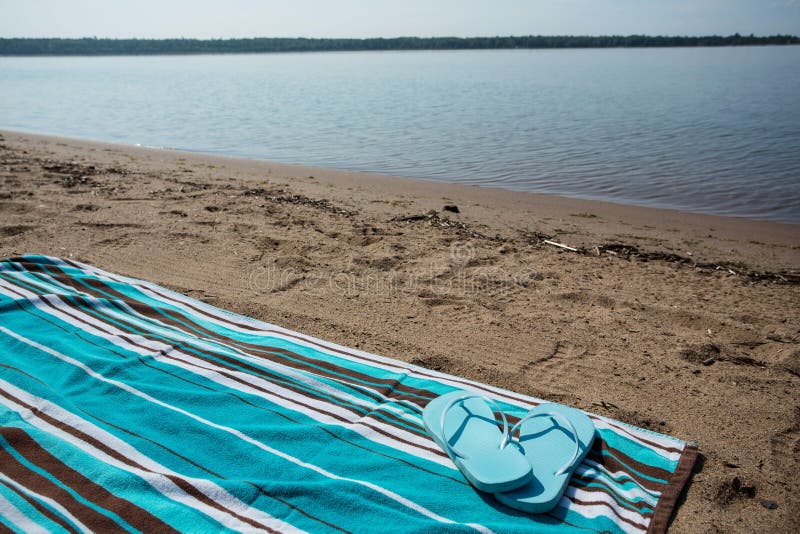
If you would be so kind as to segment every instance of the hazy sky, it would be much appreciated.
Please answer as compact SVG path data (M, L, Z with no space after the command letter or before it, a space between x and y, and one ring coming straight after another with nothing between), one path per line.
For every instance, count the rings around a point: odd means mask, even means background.
M760 35L780 33L800 34L800 0L282 0L0 0L0 37L80 37L84 36L161 38L166 37L221 38L267 36L350 37L517 35L538 34L632 34L691 35L749 33Z

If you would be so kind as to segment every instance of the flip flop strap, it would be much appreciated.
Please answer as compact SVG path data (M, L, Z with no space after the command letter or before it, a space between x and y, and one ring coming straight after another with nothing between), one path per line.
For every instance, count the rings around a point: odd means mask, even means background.
M508 443L509 432L507 419L504 412L496 401L482 395L468 393L457 397L448 402L442 411L440 422L440 432L446 451L449 455L453 455L465 460L470 457L458 451L450 445L449 440L445 434L445 427L446 417L449 411L457 405L468 399L475 398L481 399L494 408L501 416L503 424L503 436L500 442L499 449L504 448Z
M514 425L509 433L505 438L506 442L501 444L501 448L505 446L512 439L514 434L517 429L521 429L522 424L529 420L539 417L550 417L566 424L571 433L571 437L576 445L574 452L570 460L561 467L556 473L558 476L564 474L568 471L580 454L580 441L578 437L578 433L571 421L563 415L557 412L547 411L549 412L530 413L525 416Z

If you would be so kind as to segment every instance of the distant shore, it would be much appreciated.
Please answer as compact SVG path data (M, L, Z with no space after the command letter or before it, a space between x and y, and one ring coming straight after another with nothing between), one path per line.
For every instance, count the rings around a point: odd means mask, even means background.
M734 34L729 36L649 36L645 35L577 36L538 36L454 37L411 37L354 39L340 38L287 38L185 39L115 39L90 37L84 38L0 38L0 56L124 55L153 55L216 54L344 51L439 50L514 49L605 48L684 47L754 46L771 45L800 45L800 37L792 35L759 36Z
M2 131L0 135L0 258L35 253L77 259L114 272L152 281L214 305L338 343L572 406L698 443L702 456L672 524L672 532L793 532L800 508L797 449L800 438L800 242L797 225L688 213L436 182Z

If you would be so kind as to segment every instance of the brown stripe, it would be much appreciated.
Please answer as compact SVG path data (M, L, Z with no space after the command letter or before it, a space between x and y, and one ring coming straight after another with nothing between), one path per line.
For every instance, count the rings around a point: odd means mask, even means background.
M241 515L236 512L225 507L216 501L207 496L194 486L182 478L174 475L165 475L170 480L191 496L207 505L220 511L231 515L243 522L251 525L257 528L268 530L270 532L276 533L277 531L252 519Z
M613 498L617 502L622 502L636 509L642 515L646 517L652 515L652 511L642 511L643 508L652 508L646 501L633 501L623 497L613 492L613 490L605 489L608 485L593 478L573 473L569 483L571 487L578 489L582 491L591 493L593 492L606 494ZM583 483L597 483L602 485L602 488L592 487L586 485Z
M693 444L688 444L684 450L679 461L676 469L670 478L667 487L662 493L655 510L648 529L648 534L664 534L669 526L678 501L692 474L694 465L698 456L699 452L697 445Z
M573 499L571 500L577 504L587 506L596 506L598 505L603 506L611 510L618 519L634 527L638 530L644 530L644 527L640 524L633 521L620 515L614 507L603 501L585 501L577 499Z
M60 526L67 531L77 534L79 531L62 517L56 514L33 497L24 492L13 485L4 483L3 481L0 481L0 485L3 485L23 499L27 502L43 515Z
M193 337L197 336L196 330L215 341L239 348L250 356L262 358L294 368L313 372L327 377L342 380L342 374L354 380L384 384L383 388L375 389L375 386L351 382L350 386L359 388L365 394L377 401L385 402L378 394L388 397L390 392L397 390L403 392L403 396L389 397L397 400L406 400L416 403L425 403L437 395L429 391L407 386L394 379L382 379L318 359L309 357L282 348L258 345L228 338L199 324L191 315L187 315L179 310L157 310L147 304L124 295L100 280L94 278L82 280L83 284L66 274L54 275L47 273L77 291L91 294L97 298L105 299L108 303L117 307L124 314L129 313L112 300L108 299L104 292L115 296L135 311L163 326L167 325ZM79 295L72 298L80 299L84 306L90 307L94 306ZM169 314L177 313L188 326ZM287 358L291 358L307 363L305 365ZM286 358L276 357L276 353L287 357ZM308 367L314 364L322 369Z
M207 468L182 455L176 451L164 445L144 436L122 427L114 424L95 415L86 413L96 419L123 432L142 440L146 441L178 457L215 478L224 480L228 480L228 477ZM295 511L309 518L341 532L348 532L337 526L307 512L295 505L267 491L261 486L251 481L242 479L240 482L249 486L256 490L260 494L283 504Z
M114 532L126 532L121 526L108 517L75 499L69 492L20 462L4 448L0 448L0 470L12 479L35 492L51 498L60 504L87 527L98 530ZM78 488L70 488L77 492Z
M0 534L17 534L12 529L4 524L5 523L0 522Z
M208 359L200 357L219 368L215 371L236 382L264 393L281 399L288 400L305 407L310 410L321 412L341 422L348 424L355 424L354 422L332 412L306 404L294 398L289 398L243 380L220 369L221 368L235 370ZM367 419L360 423L376 432L411 446L437 453L441 452L432 445L428 447L414 443L408 440L395 435L371 423ZM315 391L308 391L290 383L281 385L303 397L315 396L323 400ZM243 362L218 354L214 354L221 359L231 361L252 371L251 374L273 374L266 371L260 370ZM154 350L123 335L115 334L130 344L150 352ZM68 308L63 308L58 310L86 325L86 321ZM363 413L343 405L337 405L344 409L364 419L370 411L365 408ZM398 422L402 420L393 414L386 414L393 421L384 421L389 425L397 428L401 428ZM156 351L166 358L176 361L179 361L163 350ZM102 318L93 317L99 322L107 324ZM420 428L416 433L421 436L425 435ZM198 366L185 362L181 362L187 365ZM53 296L63 302L59 296ZM407 428L402 427L406 431L411 431ZM107 325L117 328L117 325Z
M178 532L170 526L144 509L129 501L113 494L103 487L62 462L47 451L26 432L21 428L0 428L0 433L11 445L15 449L29 461L38 467L46 471L89 501L111 511L136 528L144 532Z
M616 428L619 428L619 432L631 436L630 439L635 439L657 449L672 453L680 453L683 449L676 447L671 447L662 445L654 441L649 440L638 435L634 438L632 434L628 434L628 429L626 429L624 424L618 424L612 420L604 419L598 416L588 413L589 417L595 420L602 421Z
M595 440L592 447L587 455L587 457L613 472L619 470L624 472L643 486L649 489L660 492L664 489L666 483L653 481L638 475L633 469L646 476L667 481L672 474L667 471L635 460L618 449L611 448L603 439L598 436ZM616 457L601 454L604 451L612 454Z
M133 310L158 323L170 326L190 336L197 336L195 330L218 342L239 348L251 356L265 358L288 366L321 374L330 378L342 379L342 374L355 380L383 384L384 388L374 390L386 396L393 390L402 391L412 402L426 402L437 396L430 391L405 385L394 379L384 379L339 366L326 361L310 357L278 347L260 345L232 339L204 327L191 316L184 313L180 310L163 309L159 311L147 304L122 294L97 279L88 279L84 281L96 290L99 298L106 298L99 292L104 291L115 295ZM312 369L307 365L301 365L297 362L283 358L275 358L275 353L321 367ZM368 391L376 386L357 383L351 385L368 390L366 393L371 395L377 400L383 400L378 396ZM173 317L172 313L180 315L180 319ZM122 309L123 314L128 312Z
M145 471L150 471L132 460L122 455L112 448L107 446L93 437L57 419L42 411L37 407L33 406L18 398L6 390L0 389L0 395L28 409L41 419L71 435L77 439L88 443L108 455L123 463Z

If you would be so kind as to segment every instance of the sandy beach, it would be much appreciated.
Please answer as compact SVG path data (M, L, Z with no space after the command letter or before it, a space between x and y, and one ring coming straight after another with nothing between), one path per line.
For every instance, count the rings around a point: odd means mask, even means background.
M700 444L701 457L672 522L671 532L795 532L800 521L800 226L688 213L368 174L2 131L0 135L0 257L37 253L76 259L129 276L146 279L220 307L338 343L569 405Z

